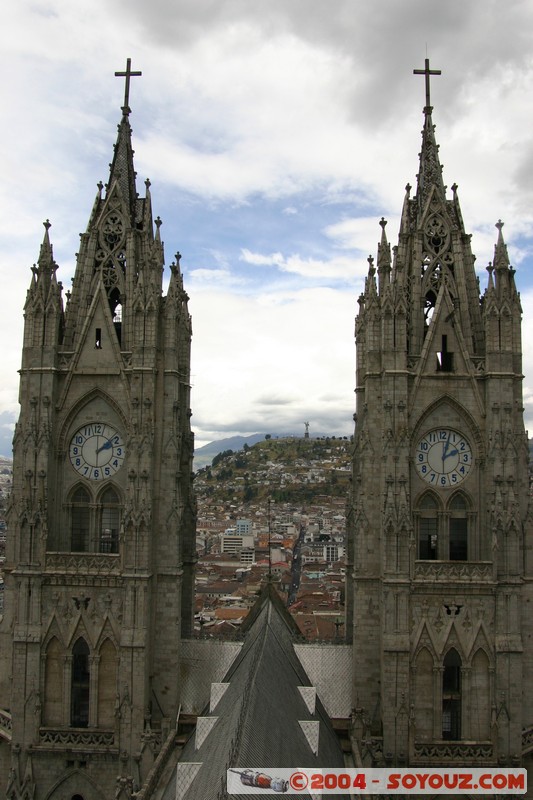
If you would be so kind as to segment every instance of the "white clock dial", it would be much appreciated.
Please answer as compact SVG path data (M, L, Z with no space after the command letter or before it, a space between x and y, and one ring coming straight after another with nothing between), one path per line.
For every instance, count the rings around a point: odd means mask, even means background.
M80 428L72 437L69 450L69 455L72 466L79 474L88 479L99 481L111 477L121 467L125 457L125 448L121 435L112 427L104 423L92 422Z
M418 474L425 482L439 488L447 488L455 486L462 482L468 475L473 465L473 459L471 447L466 437L454 430L447 428L437 428L427 433L417 444L415 455L415 467Z

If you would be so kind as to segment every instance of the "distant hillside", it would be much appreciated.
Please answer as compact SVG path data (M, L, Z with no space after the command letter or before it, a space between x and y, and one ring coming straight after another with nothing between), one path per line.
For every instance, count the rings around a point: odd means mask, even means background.
M211 464L213 458L220 453L228 450L237 451L242 449L246 445L251 446L264 439L265 433L257 433L249 436L235 436L222 439L211 442L195 450L194 455L194 469L197 470Z
M195 471L211 464L214 457L220 453L230 450L235 452L243 449L245 444L250 447L263 440L268 436L270 439L303 438L290 433L285 432L283 433L257 433L246 436L235 436L222 439L211 442L199 448L195 449L194 458L194 467ZM327 434L317 433L311 438L324 438Z
M278 502L305 504L325 495L332 497L346 497L349 488L351 457L351 442L349 437L333 437L317 438L291 437L265 438L250 447L245 443L240 451L224 450L214 456L212 464L196 471L195 487L200 509L207 503L217 503L242 505L260 503L268 499Z

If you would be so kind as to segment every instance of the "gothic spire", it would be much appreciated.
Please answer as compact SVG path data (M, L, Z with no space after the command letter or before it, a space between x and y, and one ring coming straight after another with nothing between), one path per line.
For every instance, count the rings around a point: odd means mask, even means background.
M430 75L441 75L441 70L431 70L429 66L429 59L425 58L425 70L413 70L414 74L423 74L425 78L425 92L424 125L422 132L422 149L420 153L420 168L417 177L417 196L419 214L423 211L432 187L436 187L443 200L445 197L445 189L442 178L442 168L440 164L438 152L439 148L436 142L434 133L435 127L432 121L432 109L430 95Z
M110 174L107 186L107 195L111 192L115 182L119 185L123 200L127 203L130 213L132 226L135 222L136 214L137 196L133 158L134 153L131 140L132 131L127 114L124 114L118 126L118 134L114 150L113 160L110 166Z
M137 196L135 179L136 175L134 168L133 159L134 152L132 146L131 137L132 131L129 122L129 115L131 111L129 103L130 77L143 75L140 71L131 71L131 59L127 58L126 71L116 71L114 76L125 77L125 86L124 103L122 107L122 119L118 126L118 132L117 141L114 147L114 153L113 160L110 166L110 176L106 191L110 192L115 181L119 184L123 199L129 206L132 224L135 224L136 214Z

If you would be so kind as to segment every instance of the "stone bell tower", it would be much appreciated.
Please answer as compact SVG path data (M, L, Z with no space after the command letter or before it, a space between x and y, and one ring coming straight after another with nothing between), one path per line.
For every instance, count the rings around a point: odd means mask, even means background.
M178 664L181 638L191 631L195 541L195 505L191 485L193 439L190 429L190 359L191 323L177 255L170 269L167 294L163 294L163 248L158 217L154 221L148 180L144 198L137 194L129 116L129 84L133 73L127 60L125 99L107 185L100 183L87 228L81 239L72 291L65 293L57 280L48 222L27 295L20 386L21 411L14 438L14 486L8 520L5 614L2 625L2 685L0 725L4 753L7 738L11 743L7 797L32 800L125 798L140 787L170 720L175 721L179 705Z
M353 468L353 494L349 518L351 550L349 616L353 639L355 727L365 765L519 765L526 759L533 726L531 636L532 535L528 486L528 444L523 422L520 300L499 221L493 262L488 267L488 286L481 295L469 236L464 229L456 184L448 195L443 182L429 94L431 69L425 64L426 96L419 170L415 192L407 185L397 246L390 250L384 218L376 262L371 258L356 322L357 358L357 408Z

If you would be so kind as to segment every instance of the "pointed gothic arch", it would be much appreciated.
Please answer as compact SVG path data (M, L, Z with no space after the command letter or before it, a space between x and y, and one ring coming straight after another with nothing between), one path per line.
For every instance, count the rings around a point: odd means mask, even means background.
M442 509L441 501L438 495L431 490L424 492L418 500L415 510L418 534L417 539L418 544L416 557L423 560L434 560L439 558L438 546L439 532L439 519Z
M456 561L468 561L469 553L469 513L472 506L467 494L463 491L457 491L450 499L447 505L448 534L449 560Z
M455 647L451 647L444 656L442 678L442 739L447 740L452 740L456 741L461 739L462 727L462 659Z
M70 513L70 552L88 552L90 548L91 510L91 496L85 485L77 484L72 491L69 499Z
M97 520L98 552L103 553L118 553L119 547L119 535L122 503L120 495L117 489L113 484L105 485L98 495L96 512Z
M82 395L69 411L58 437L58 450L67 452L71 435L77 426L79 419L81 424L87 419L87 415L91 413L91 407L94 403L96 410L93 414L101 417L101 411L102 405L108 406L111 415L109 418L110 423L118 425L124 431L128 430L128 420L126 411L109 392L99 386L93 388ZM117 417L113 421L113 415Z
M45 800L72 800L76 797L80 797L84 800L107 800L106 796L98 784L88 775L86 770L76 769L65 771L63 775L57 780L50 790L45 796Z
M72 650L71 689L71 709L70 722L71 726L79 728L88 727L89 723L90 703L90 650L89 646L84 638L80 636L73 645Z

